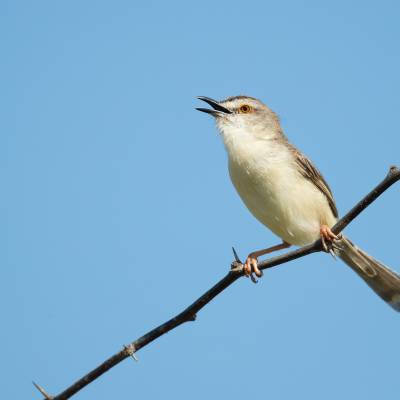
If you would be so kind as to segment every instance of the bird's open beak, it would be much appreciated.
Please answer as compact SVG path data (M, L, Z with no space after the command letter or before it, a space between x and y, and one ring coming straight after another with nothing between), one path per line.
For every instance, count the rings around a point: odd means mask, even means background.
M200 96L197 98L203 101L204 101L210 105L213 109L201 108L195 108L198 110L212 115L215 117L222 114L231 114L232 112L226 108L220 105L219 102L210 98L202 96Z

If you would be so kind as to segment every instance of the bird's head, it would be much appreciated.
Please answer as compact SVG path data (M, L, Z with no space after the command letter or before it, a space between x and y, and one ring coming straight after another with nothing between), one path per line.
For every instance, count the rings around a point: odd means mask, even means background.
M240 96L230 97L221 101L217 101L208 97L200 96L199 99L209 104L213 108L197 108L197 110L210 114L215 118L217 126L221 133L231 139L237 138L245 136L250 136L262 139L268 137L273 136L280 131L280 124L277 115L258 99L246 96Z

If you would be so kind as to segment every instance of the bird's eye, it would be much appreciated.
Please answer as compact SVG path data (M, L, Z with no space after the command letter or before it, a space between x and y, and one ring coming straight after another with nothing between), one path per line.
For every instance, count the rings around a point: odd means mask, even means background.
M245 104L241 106L240 105L239 112L242 113L247 113L251 112L252 109L250 105Z

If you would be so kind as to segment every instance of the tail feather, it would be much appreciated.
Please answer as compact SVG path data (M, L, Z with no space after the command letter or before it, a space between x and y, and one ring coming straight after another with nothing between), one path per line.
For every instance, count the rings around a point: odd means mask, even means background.
M351 268L385 301L396 310L400 312L400 275L399 275L360 249L347 238L342 235L342 238L334 243L338 246L334 250L336 255L340 258Z

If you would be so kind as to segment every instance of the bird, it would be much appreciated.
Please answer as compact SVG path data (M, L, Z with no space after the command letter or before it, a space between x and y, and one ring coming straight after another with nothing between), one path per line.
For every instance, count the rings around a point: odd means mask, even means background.
M262 272L258 267L258 257L293 246L304 246L321 239L323 250L337 256L359 275L380 297L396 310L400 312L400 276L383 264L362 250L343 234L337 235L331 229L338 219L339 215L331 189L322 175L309 158L293 145L289 141L282 128L278 115L261 101L253 97L239 95L219 101L200 95L198 99L208 104L212 108L195 108L214 117L228 156L228 169L232 183L243 202L252 215L281 239L281 243L267 248L251 252L243 265L243 273L247 276L254 274L261 278Z

